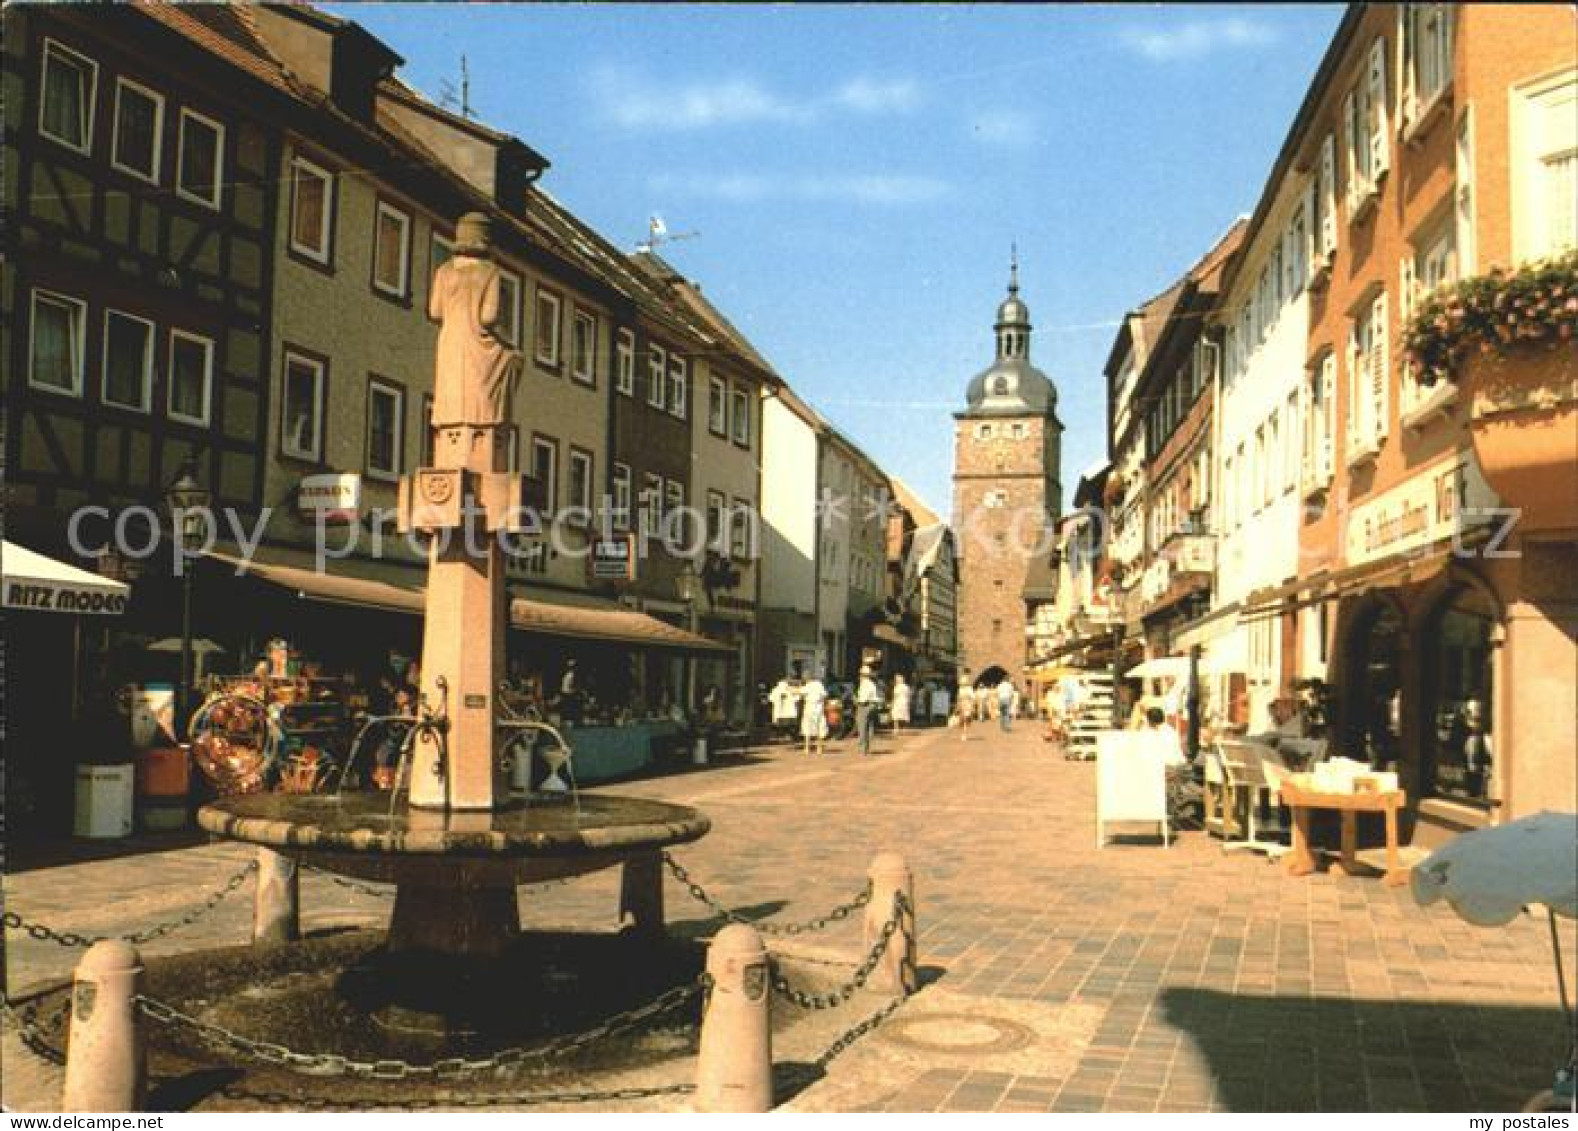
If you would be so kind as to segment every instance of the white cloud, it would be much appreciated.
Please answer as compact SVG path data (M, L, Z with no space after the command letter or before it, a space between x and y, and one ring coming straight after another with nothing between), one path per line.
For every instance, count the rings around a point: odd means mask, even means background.
M1008 148L1021 148L1033 142L1037 135L1037 124L1033 116L1012 109L985 113L976 117L970 124L971 131L976 140L986 144Z
M843 84L834 94L832 100L838 106L861 113L873 114L910 112L921 104L922 96L918 85L911 79L883 80L861 75Z
M1147 27L1132 26L1119 32L1122 42L1140 55L1155 61L1169 61L1201 57L1219 49L1262 46L1275 40L1275 32L1265 25L1238 16Z
M590 77L590 88L602 117L624 128L681 131L757 123L809 124L837 112L871 115L909 113L922 103L919 85L908 79L853 78L824 95L803 100L787 97L746 74L708 80L668 83L633 74L629 69L608 66L596 69Z
M952 191L947 182L929 176L904 174L807 174L785 177L746 173L735 173L715 176L662 174L652 179L651 186L655 191L741 203L775 200L848 203L885 206L919 204L943 198Z

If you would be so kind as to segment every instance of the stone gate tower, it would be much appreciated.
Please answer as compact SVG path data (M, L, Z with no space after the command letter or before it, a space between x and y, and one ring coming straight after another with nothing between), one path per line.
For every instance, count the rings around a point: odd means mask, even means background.
M961 661L975 679L994 666L1002 668L1017 681L1022 680L1026 657L1026 608L1023 593L1033 555L1043 542L1061 509L1060 460L1062 425L1056 415L1056 390L1051 380L1030 363L1031 323L1028 308L1018 296L1017 262L1012 265L1008 294L996 312L996 360L968 384L966 410L955 414L954 524L959 540L960 563L959 630Z

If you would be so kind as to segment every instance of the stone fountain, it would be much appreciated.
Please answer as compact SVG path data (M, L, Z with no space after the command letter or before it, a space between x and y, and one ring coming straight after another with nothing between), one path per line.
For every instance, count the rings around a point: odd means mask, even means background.
M490 251L487 216L472 213L460 219L453 256L435 274L428 314L439 322L432 415L434 463L400 481L401 531L419 531L431 539L421 671L421 702L404 809L378 794L312 795L255 794L216 801L198 813L202 828L345 876L395 883L397 895L378 977L389 1005L400 1007L404 989L414 991L399 1016L424 1018L438 1031L473 1025L507 971L511 948L520 932L516 885L624 866L623 904L641 929L661 929L661 850L705 835L708 818L690 808L634 798L548 794L511 798L503 766L496 695L504 669L506 618L503 536L524 528L524 478L507 470L506 452L512 394L521 358L497 335L501 276Z

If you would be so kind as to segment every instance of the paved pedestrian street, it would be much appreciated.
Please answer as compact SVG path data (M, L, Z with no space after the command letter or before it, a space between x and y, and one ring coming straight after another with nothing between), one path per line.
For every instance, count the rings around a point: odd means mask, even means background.
M820 757L771 746L710 768L606 789L700 806L714 821L710 835L674 855L723 904L784 922L806 920L858 893L875 852L899 851L915 873L922 989L788 1101L790 1110L1007 1111L1510 1110L1547 1085L1564 1046L1546 921L1529 915L1500 930L1469 927L1445 907L1417 908L1407 888L1386 888L1375 878L1289 877L1259 854L1227 853L1202 832L1184 832L1169 849L1138 835L1097 850L1093 825L1093 766L1056 757L1029 723L1007 736L982 727L965 743L949 729L881 740L868 760L845 744ZM248 850L227 844L23 872L5 879L6 908L59 929L120 935L179 915L247 863ZM527 925L611 930L619 880L613 871L522 896ZM306 928L381 924L389 905L309 874L302 887ZM206 917L144 948L162 954L244 941L250 928L250 885ZM15 932L6 941L13 990L67 975L77 953ZM820 932L767 943L802 958L856 960L862 948L857 914ZM839 1031L887 999L862 993L847 1018L774 1038L778 1059L811 1060ZM7 1101L38 1110L55 1078L6 1037ZM670 877L665 895L675 930L716 918ZM686 1101L669 1096L644 1106L680 1108Z

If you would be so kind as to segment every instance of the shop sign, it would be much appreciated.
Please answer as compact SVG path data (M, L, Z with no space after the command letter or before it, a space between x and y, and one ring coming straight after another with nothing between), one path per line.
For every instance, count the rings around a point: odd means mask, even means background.
M593 540L589 557L590 574L593 580L632 581L636 580L636 564L635 539L633 535L625 534L612 537L600 538Z
M1355 508L1348 519L1345 544L1347 565L1358 565L1381 558L1426 548L1474 527L1487 525L1500 501L1487 484L1471 450L1462 450L1440 463L1419 472L1404 483Z
M124 613L127 603L127 595L123 592L107 592L103 590L42 580L9 580L5 583L4 606L10 608L94 615L118 615Z
M328 473L305 476L298 482L297 499L299 513L304 517L318 521L338 521L353 522L358 519L362 500L362 477L355 473Z

